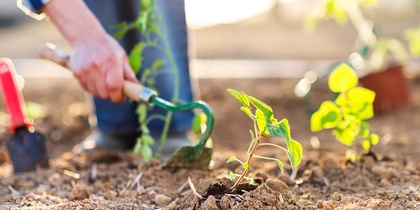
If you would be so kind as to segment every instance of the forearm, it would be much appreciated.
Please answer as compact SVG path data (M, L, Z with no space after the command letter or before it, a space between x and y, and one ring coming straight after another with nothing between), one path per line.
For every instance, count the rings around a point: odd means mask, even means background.
M100 24L96 17L90 11L82 0L53 0L47 4L42 8L42 12L46 14L56 26L66 39L72 44L76 43L79 40L95 34L105 34L106 32Z

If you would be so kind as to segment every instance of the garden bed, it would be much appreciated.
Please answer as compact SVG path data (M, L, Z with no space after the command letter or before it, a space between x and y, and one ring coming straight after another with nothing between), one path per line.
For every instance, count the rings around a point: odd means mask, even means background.
M383 209L416 209L420 208L420 102L420 79L410 79L412 96L410 105L376 116L369 120L373 131L380 136L379 144L373 147L373 152L364 156L364 163L352 163L345 160L346 147L337 142L329 131L310 133L309 117L302 101L293 94L293 89L298 80L292 79L200 79L199 84L201 98L213 108L216 121L212 139L214 143L213 164L211 170L164 170L160 168L161 160L155 159L148 163L143 162L140 158L129 153L121 153L112 157L112 163L94 163L86 160L85 156L72 153L71 148L89 134L89 110L85 103L85 96L76 82L67 79L57 80L48 84L40 79L32 79L27 81L24 94L26 100L38 103L50 108L46 117L35 121L35 127L49 137L48 148L52 157L50 169L41 169L35 172L11 175L11 166L7 163L2 163L0 169L0 209L19 209L23 208L50 209L236 209L356 209L362 208ZM280 151L262 147L257 153L278 158L285 163L285 174L281 173L276 163L257 160L251 164L251 172L257 183L256 188L243 191L241 195L216 196L209 192L209 188L216 190L221 182L228 186L233 184L227 178L230 171L241 172L242 165L232 163L226 164L227 159L233 156L244 159L250 139L248 130L253 125L239 109L240 105L225 89L232 88L256 97L272 107L278 118L287 118L291 127L292 137L303 145L303 158L295 181L289 179L290 170L286 155ZM187 183L189 177L203 199L198 198ZM2 144L9 134L3 125L1 137ZM318 92L315 98L326 98L330 96L328 92ZM284 142L279 139L271 138L270 142Z

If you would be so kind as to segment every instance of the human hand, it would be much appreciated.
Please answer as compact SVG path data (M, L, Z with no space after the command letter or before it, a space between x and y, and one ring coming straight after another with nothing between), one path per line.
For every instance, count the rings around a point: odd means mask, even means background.
M69 65L82 87L96 96L105 99L109 99L114 102L124 102L123 87L123 83L124 79L134 82L138 82L129 64L127 56L125 52L115 39L105 33L96 33L75 41L72 45L72 51Z
M90 11L82 0L74 0L70 1L64 0L54 0L45 5L42 10L52 21L72 46L72 53L70 57L69 67L71 69L83 88L96 96L116 102L123 102L125 98L123 94L123 85L124 79L134 82L138 82L129 64L126 53L114 38L107 34L97 19Z

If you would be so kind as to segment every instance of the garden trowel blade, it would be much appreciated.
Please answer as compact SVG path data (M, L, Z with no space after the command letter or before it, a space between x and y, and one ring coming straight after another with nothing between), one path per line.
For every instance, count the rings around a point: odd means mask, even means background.
M14 172L15 173L30 171L34 170L39 167L43 168L48 167L48 158L45 143L46 141L44 136L37 131L31 132L25 127L21 127L16 129L12 136L8 140L6 144L12 164L13 164Z
M209 169L209 167L212 156L213 149L209 147L205 147L201 149L200 153L194 158L192 160L191 156L195 151L197 148L193 146L185 146L180 148L174 153L164 162L163 167L164 168L175 168L198 169Z

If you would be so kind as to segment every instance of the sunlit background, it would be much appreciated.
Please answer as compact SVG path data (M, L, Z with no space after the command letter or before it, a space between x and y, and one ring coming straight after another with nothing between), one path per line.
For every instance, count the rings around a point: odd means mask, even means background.
M357 38L357 31L351 23L339 24L335 21L330 19L320 21L316 27L311 31L305 29L305 18L315 10L325 0L186 0L186 8L187 20L190 31L190 55L192 65L204 72L223 72L227 75L232 76L236 75L234 69L244 69L251 72L261 67L268 71L267 75L280 72L277 66L282 65L295 69L291 72L298 72L297 76L302 76L307 69L314 62L328 60L346 59L355 49L355 45ZM65 49L70 50L67 43L51 23L45 20L37 21L26 16L16 7L16 0L2 0L0 4L0 56L15 59L38 59L38 46L46 42L51 42ZM364 14L378 26L380 36L401 39L405 29L419 25L420 21L419 5L417 0L378 0L376 6L362 8ZM30 67L22 66L18 71L24 71ZM215 67L225 65L224 71ZM310 64L300 62L309 60ZM289 61L286 65L283 61Z

